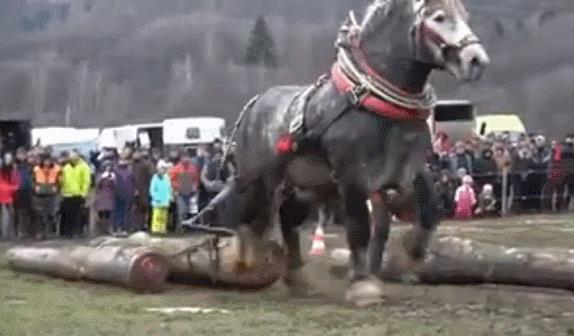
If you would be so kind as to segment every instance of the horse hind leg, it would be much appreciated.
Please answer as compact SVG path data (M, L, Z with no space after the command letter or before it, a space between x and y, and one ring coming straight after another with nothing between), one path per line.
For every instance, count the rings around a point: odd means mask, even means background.
M301 254L300 235L297 229L308 217L310 213L310 206L302 201L297 200L295 195L291 194L284 199L279 208L279 214L281 231L287 254L287 272L285 276L284 281L291 293L296 296L301 296L309 293L310 288L302 273L303 259Z

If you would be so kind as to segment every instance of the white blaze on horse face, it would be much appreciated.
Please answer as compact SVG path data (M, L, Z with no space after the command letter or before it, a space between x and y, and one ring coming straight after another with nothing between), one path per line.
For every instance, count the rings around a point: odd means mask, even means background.
M436 64L444 68L460 80L474 80L479 78L483 69L489 62L486 52L482 46L478 43L478 39L469 26L466 20L461 16L443 9L439 8L430 13L425 13L423 20L424 29L423 36L425 45L429 48Z

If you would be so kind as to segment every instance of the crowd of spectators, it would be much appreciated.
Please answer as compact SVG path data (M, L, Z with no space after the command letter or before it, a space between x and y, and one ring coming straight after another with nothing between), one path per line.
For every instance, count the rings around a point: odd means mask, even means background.
M21 148L14 153L4 153L0 162L0 238L5 240L22 239L42 239L48 237L78 238L88 234L88 223L94 223L90 229L92 235L113 234L122 235L142 230L162 235L170 231L181 231L183 222L209 203L210 199L222 189L227 178L233 175L232 164L222 164L223 151L221 141L217 140L211 144L203 145L196 149L174 150L165 158L159 150L145 151L137 150L127 147L119 153L115 149L92 153L88 158L75 151L54 154L51 148L38 147L28 150Z
M549 141L543 134L513 134L506 132L484 138L475 137L464 141L458 141L453 144L445 133L439 132L435 139L432 153L427 161L435 179L435 187L443 217L470 218L476 216L492 216L501 214L503 194L507 201L505 210L517 212L550 210L557 211L566 209L570 203L570 196L574 194L574 135L568 135L560 141Z
M221 141L217 140L193 150L171 151L166 158L159 150L143 151L127 147L119 153L115 150L104 150L84 157L77 152L62 152L55 156L51 149L38 147L27 150L23 148L3 154L0 160L0 239L38 239L57 236L69 238L81 237L87 233L88 223L92 222L93 234L123 234L143 230L158 234L181 231L183 222L208 204L210 199L222 190L227 179L233 176L234 168L232 163L222 164L223 152ZM483 139L478 137L452 143L446 134L439 132L433 145L433 150L428 159L428 165L435 178L435 187L442 216L466 219L478 216L495 216L501 213L505 196L506 210L517 212L550 210L559 211L567 208L574 193L574 135L568 135L560 141L548 141L544 135L536 134L531 135L503 133Z

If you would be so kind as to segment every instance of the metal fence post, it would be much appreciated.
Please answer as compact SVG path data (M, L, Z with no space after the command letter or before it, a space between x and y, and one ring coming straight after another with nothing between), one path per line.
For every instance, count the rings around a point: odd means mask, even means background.
M508 181L508 168L505 167L502 172L502 185L501 206L501 216L504 217L507 215L508 207L508 186L509 188Z

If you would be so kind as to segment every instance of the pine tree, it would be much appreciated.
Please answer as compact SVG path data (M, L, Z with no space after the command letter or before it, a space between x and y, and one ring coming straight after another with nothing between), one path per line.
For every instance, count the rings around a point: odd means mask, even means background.
M256 65L260 65L262 64L268 67L277 67L277 59L274 42L265 20L264 16L259 16L256 21L254 27L251 32L244 60L245 64Z

